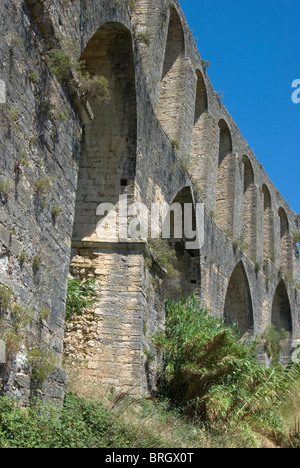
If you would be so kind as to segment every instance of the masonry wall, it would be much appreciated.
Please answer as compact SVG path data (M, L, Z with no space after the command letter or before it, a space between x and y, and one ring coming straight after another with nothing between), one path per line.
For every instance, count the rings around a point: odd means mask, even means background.
M0 241L1 245L0 262L1 284L11 288L24 309L32 311L31 323L27 330L19 336L17 353L11 356L6 366L1 365L1 378L5 389L27 402L33 391L26 357L28 349L41 347L42 342L57 358L57 369L45 382L41 391L45 397L60 401L64 393L66 374L61 367L61 357L63 348L65 295L69 267L70 239L72 235L79 149L81 134L81 124L71 105L70 100L50 73L45 58L45 49L42 35L34 25L24 2L3 1L0 7L0 26L1 34L0 57L0 77L6 84L6 104L0 104L0 178L2 185L0 208ZM40 320L39 312L46 308L50 313L47 319ZM54 206L60 207L61 212L56 218L51 214ZM6 330L1 330L2 339L6 339ZM2 320L5 312L2 307L1 314Z
M102 242L95 244L90 243L74 249L71 265L71 273L77 277L96 279L96 289L98 296L90 311L67 322L65 340L66 350L65 355L69 362L80 368L81 375L85 375L86 380L92 382L98 381L117 391L124 391L137 396L148 393L154 390L156 384L155 373L157 366L157 354L150 338L161 331L164 320L164 298L161 289L161 277L152 267L150 273L145 260L151 258L144 243L130 243L114 245Z
M213 89L189 28L177 0L136 0L132 9L126 1L73 0L71 5L61 0L17 0L13 3L5 0L0 5L0 26L4 36L0 46L0 78L7 84L7 104L0 105L1 131L0 161L1 205L0 229L1 233L0 283L13 289L19 302L33 309L33 319L13 360L3 367L4 389L28 402L32 391L26 356L32 346L44 346L57 355L57 370L44 381L42 393L49 398L61 400L66 377L61 367L67 277L70 270L82 277L96 277L99 298L93 309L67 326L65 355L84 364L82 369L90 378L125 391L142 394L154 388L159 359L150 337L164 327L162 272L157 264L155 268L145 240L134 245L108 233L98 239L97 227L104 216L96 212L99 203L108 202L117 208L119 195L129 194L129 201L143 202L149 209L152 203L171 203L187 191L192 204L205 202L204 245L191 255L174 239L171 244L175 251L181 276L181 295L196 291L203 305L216 315L240 320L243 331L260 335L269 323L285 325L295 346L299 337L299 311L298 307L299 253L293 234L300 231L300 220L276 189ZM90 75L101 73L109 80L112 97L110 102L99 106L87 96L83 99L70 83L61 84L50 71L47 58L54 47L73 54L74 59L84 58ZM38 314L43 307L49 308L50 316L41 321Z

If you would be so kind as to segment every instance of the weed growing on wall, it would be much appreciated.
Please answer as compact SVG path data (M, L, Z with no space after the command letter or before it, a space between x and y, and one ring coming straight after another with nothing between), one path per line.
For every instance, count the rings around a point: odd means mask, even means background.
M27 362L31 370L31 376L32 380L36 386L42 385L48 375L54 371L57 364L57 359L54 353L45 347L35 348L30 349L27 355Z
M173 297L177 295L180 289L180 274L176 267L176 263L177 259L175 251L170 245L168 241L161 238L149 240L149 247L151 248L154 258L157 262L163 269L165 271L164 284L164 289L166 297L169 298ZM148 259L148 266L150 266Z
M81 280L77 278L70 277L68 281L67 293L66 312L66 319L71 320L74 316L79 315L85 310L91 306L96 300L95 283L96 279Z
M91 76L89 72L84 69L85 65L83 61L79 61L69 53L59 49L56 50L53 50L49 53L48 60L50 71L55 75L59 82L71 82L76 85L78 92L81 97L89 97L95 100L99 105L103 102L109 102L111 96L110 95L109 85L107 80L104 76L100 75Z
M0 200L2 200L2 202L7 202L7 200L12 190L12 184L10 181L6 180L1 180L0 183Z
M8 361L9 363L18 352L23 342L26 329L30 324L33 317L33 313L31 309L23 306L17 302L14 292L9 288L3 285L0 288L0 337L5 342Z
M74 62L71 56L62 50L58 49L57 50L53 50L48 58L49 67L51 72L55 75L60 82L64 81L70 78L71 71L74 67Z
M262 335L262 339L265 341L265 346L267 351L268 357L272 360L272 364L279 363L280 359L280 355L282 347L282 343L289 337L289 332L283 329L278 332L273 324L268 326Z
M110 93L109 86L107 79L103 76L95 75L97 76L91 76L88 72L84 72L80 71L78 74L79 81L78 82L78 88L80 93L84 96L88 96L94 100L99 104L103 102L109 102L111 97Z

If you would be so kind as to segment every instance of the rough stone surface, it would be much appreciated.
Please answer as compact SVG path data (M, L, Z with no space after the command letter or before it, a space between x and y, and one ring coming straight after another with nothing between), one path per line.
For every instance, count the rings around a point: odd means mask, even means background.
M260 335L269 323L287 328L294 343L299 339L298 285L299 281L299 251L293 235L300 230L300 218L290 208L269 178L213 89L189 28L177 0L135 0L133 10L125 0L44 0L2 0L0 7L0 77L6 88L6 104L0 104L0 283L12 288L19 301L33 310L34 316L20 352L15 361L1 370L6 391L28 402L32 392L26 356L32 343L42 342L58 356L58 367L46 380L41 391L45 398L61 401L66 378L61 366L66 290L73 241L71 271L96 278L99 300L90 311L67 326L65 341L67 356L80 362L91 377L120 390L143 394L155 386L155 372L159 358L150 338L164 326L162 271L153 261L145 242L127 243L107 230L98 238L99 223L108 221L95 213L99 203L108 202L117 209L119 196L127 194L129 202L143 202L149 209L152 203L205 203L205 243L199 251L185 251L183 240L172 238L170 244L176 253L182 295L196 289L203 307L209 308L213 314L238 321L243 332ZM62 49L84 60L90 75L100 73L108 79L112 97L109 103L98 104L92 99L82 99L71 86L60 84L49 68L47 58L52 48ZM37 318L42 307L50 308L50 316L44 321ZM54 205L62 211L56 216L51 215ZM35 264L37 256L41 259L37 269Z

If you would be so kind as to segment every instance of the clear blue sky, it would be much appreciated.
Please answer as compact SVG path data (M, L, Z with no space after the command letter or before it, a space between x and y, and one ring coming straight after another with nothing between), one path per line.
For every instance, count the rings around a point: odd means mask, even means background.
M253 151L278 189L289 203L292 209L300 214L300 104L293 104L291 97L293 90L291 86L293 81L300 78L300 0L179 0L190 27L193 31L201 57L211 63L208 69L208 75L216 91L223 91L224 95L223 103L235 121Z

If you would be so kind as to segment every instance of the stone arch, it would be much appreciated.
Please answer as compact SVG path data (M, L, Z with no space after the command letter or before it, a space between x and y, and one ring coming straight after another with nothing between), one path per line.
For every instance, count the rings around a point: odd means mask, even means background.
M199 292L200 286L200 248L191 249L187 249L187 242L194 240L196 236L193 234L196 232L197 224L194 202L191 187L187 186L180 190L171 203L170 208L163 222L163 238L167 239L169 245L175 252L176 259L174 263L174 267L179 272L176 288L172 293L173 297L177 299L184 296L189 295L193 292Z
M272 201L270 192L266 184L263 184L262 189L263 213L263 238L264 246L263 250L264 258L273 259L274 261L274 223L272 205Z
M272 315L271 320L277 331L284 329L290 333L292 333L292 319L290 303L285 283L283 278L279 283L276 289L273 300L272 307Z
M184 104L186 89L185 43L184 33L180 18L174 6L170 6L170 17L163 66L161 81L160 94L157 113L159 121L170 139L180 144L182 135L182 127L184 115Z
M208 101L207 92L205 84L202 73L198 70L196 70L197 82L196 95L195 110L194 123L194 127L196 127L204 113L207 111L208 107ZM200 128L200 133L202 130L202 128Z
M194 122L192 138L191 155L191 172L205 202L207 191L210 185L209 184L209 152L210 138L208 133L210 128L210 125L208 111L208 100L206 88L202 73L198 70L196 70L197 81L195 105Z
M286 212L281 206L278 211L278 214L280 222L280 266L285 274L292 275L292 251L290 231L288 218Z
M289 232L289 225L288 218L285 211L281 206L278 211L278 213L280 220L280 235L281 239L283 238L285 234Z
M239 328L240 336L243 336L247 333L252 334L254 326L253 312L251 294L247 275L242 260L236 266L230 278L225 299L224 312L224 318L226 326L230 326L233 324L237 324Z
M81 57L85 64L86 71L93 77L99 75L104 76L108 81L110 93L110 102L97 103L93 98L87 98L95 118L84 126L81 157L79 171L73 239L81 239L105 238L103 239L118 237L118 232L115 228L113 212L103 218L104 212L99 217L96 213L98 205L105 203L117 208L120 194L127 194L129 198L133 197L135 181L137 140L137 119L134 57L131 32L123 25L119 23L107 23L99 29L89 41ZM105 220L112 220L110 228Z
M244 176L243 199L243 237L244 249L249 258L255 261L256 259L256 245L257 241L256 237L257 227L257 212L256 193L256 189L254 181L254 173L251 161L247 156L244 156L243 159Z
M218 224L228 235L233 236L233 215L235 184L235 170L233 162L232 145L232 140L231 133L227 124L224 120L220 120L219 125L219 149L218 172L216 203L216 220Z

